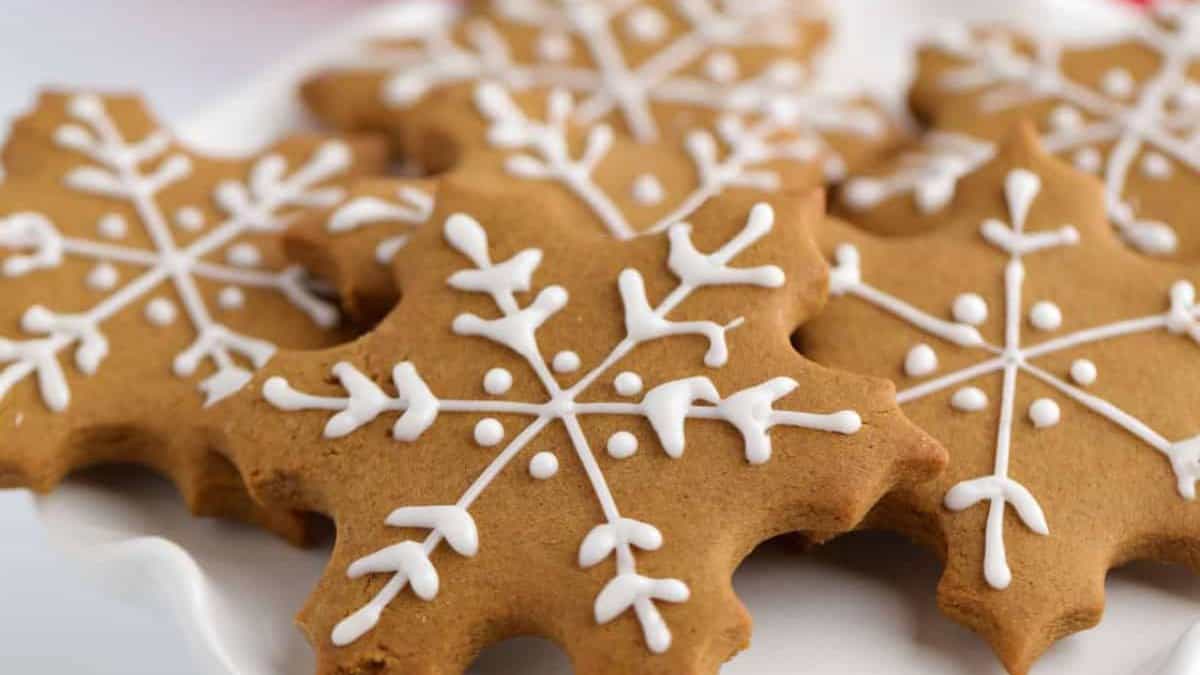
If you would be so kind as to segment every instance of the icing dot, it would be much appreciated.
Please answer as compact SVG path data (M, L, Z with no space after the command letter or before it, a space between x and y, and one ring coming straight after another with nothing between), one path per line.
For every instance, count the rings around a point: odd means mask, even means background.
M219 292L218 299L218 303L221 308L227 310L233 310L242 308L245 303L245 297L244 293L240 288L234 287L226 287Z
M573 372L579 369L581 365L581 361L579 355L572 351L561 351L554 356L552 363L552 367L555 372L562 373L568 373Z
M1188 109L1200 106L1200 86L1193 83L1187 83L1179 88L1174 95L1175 104L1181 108Z
M633 199L639 204L645 206L653 206L661 203L664 197L664 191L660 181L654 175L648 174L642 174L635 179L632 190Z
M728 52L721 52L711 54L705 64L705 71L709 78L718 83L725 84L729 83L736 79L738 75L738 63L734 56Z
M1058 329L1062 323L1062 317L1061 310L1054 303L1047 301L1039 301L1032 306L1030 313L1030 322L1036 328L1043 331L1053 331Z
M568 37L562 33L554 32L546 32L541 35L538 41L538 52L540 57L546 61L555 62L562 62L567 60L571 56L572 50L572 46Z
M845 179L848 169L844 159L836 155L828 158L823 165L823 171L825 178L829 181L839 182Z
M921 343L911 349L907 354L904 365L906 374L911 377L919 377L931 374L938 368L938 361L935 351L927 344Z
M485 418L477 423L474 429L474 438L477 444L484 447L491 447L500 443L504 437L504 429L501 423L497 420L493 418Z
M1102 157L1098 150L1094 148L1082 148L1074 154L1073 161L1075 165L1079 170L1091 173L1095 173L1099 171L1102 165Z
M554 476L558 472L559 464L557 457L553 453L547 452L538 452L531 460L529 466L530 475L534 478L540 480L546 480Z
M197 231L203 228L205 220L203 212L198 208L194 206L186 206L179 209L176 213L176 224L181 228L190 231Z
M1132 76L1129 71L1123 68L1112 68L1105 73L1101 82L1101 86L1105 92L1111 96L1119 98L1127 98L1132 94L1136 84Z
M103 216L98 224L98 230L100 235L108 239L120 239L126 236L128 229L127 223L121 215L113 213Z
M1050 124L1055 130L1064 131L1074 130L1079 128L1083 122L1083 118L1078 109L1068 105L1061 105L1056 107L1051 111L1049 119Z
M489 395L498 396L506 394L511 389L513 382L513 376L509 370L502 368L491 368L485 375L483 382L483 388Z
M227 262L232 265L245 268L255 267L259 265L261 261L261 253L258 248L251 244L247 243L240 243L232 247L227 251L226 258Z
M1072 379L1078 384L1082 386L1087 386L1093 384L1096 380L1098 376L1097 367L1092 361L1085 359L1078 359L1073 362L1070 368L1070 374Z
M115 267L108 263L101 263L92 269L86 278L86 282L89 287L96 290L110 290L117 284L119 277L118 273Z
M643 382L641 377L633 372L626 371L617 375L614 381L614 388L619 395L626 397L632 397L638 395L643 389Z
M1057 403L1050 399L1046 398L1039 398L1032 403L1029 409L1029 416L1034 425L1038 428L1047 428L1056 425L1059 421L1061 416L1061 412Z
M955 392L951 399L951 406L957 410L965 412L974 412L984 409L988 403L988 397L982 390L976 387L965 387Z
M625 21L625 29L632 38L644 42L655 42L661 40L666 34L668 28L666 19L660 11L651 7L640 7L629 13Z
M148 303L145 310L145 317L153 324L159 326L164 326L168 325L174 321L177 315L177 310L174 304L170 301L163 298L155 298Z
M1172 166L1169 160L1163 154L1156 152L1149 152L1142 158L1141 165L1142 173L1148 177L1155 179L1162 180L1170 177L1172 173Z
M980 295L973 293L964 293L955 298L952 308L952 314L956 321L974 326L978 326L984 323L988 316L988 307L986 302Z
M621 431L613 434L609 439L607 443L607 451L610 456L615 459L626 459L632 456L638 450L638 440L633 434L627 431Z

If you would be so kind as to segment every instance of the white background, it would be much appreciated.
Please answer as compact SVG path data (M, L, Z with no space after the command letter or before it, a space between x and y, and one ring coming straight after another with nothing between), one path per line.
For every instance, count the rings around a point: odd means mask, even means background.
M3 0L0 22L0 122L28 107L38 86L49 84L143 90L166 121L177 123L206 108L263 69L369 3L363 0L195 0L191 2L62 0ZM817 556L800 556L780 545L753 559L735 584L755 615L772 618L756 631L754 646L728 670L763 674L896 672L998 675L1003 672L977 637L939 616L933 599L939 568L933 558L891 537L857 536L834 544ZM176 620L171 608L180 605L156 593L114 593L113 583L98 584L83 565L53 550L26 493L0 493L0 672L20 674L214 675L214 669L191 659L188 636L196 627ZM1034 673L1142 674L1151 672L1173 640L1200 611L1200 584L1182 571L1141 564L1116 574L1110 586L1110 610L1103 628L1063 641L1041 663ZM187 527L192 552L208 561L205 571L231 585L244 578L247 563L303 581L281 602L289 611L297 606L320 564L236 526L189 520L165 484L145 479L115 481L122 489L139 492L135 505L118 498L111 477L76 484L68 495L42 502L49 520L106 519L88 510L101 504L127 522L152 512L147 533L174 537L173 527ZM901 16L939 16L947 12L1038 17L1037 0L841 0L840 9L876 19L860 25L846 55L862 75L875 81L898 82L904 59L874 53L905 24ZM521 669L558 674L562 660L553 653L520 651ZM127 591L161 586L152 569L135 567L124 583ZM514 658L486 658L480 673L511 675ZM286 645L282 651L306 654L303 646ZM233 588L232 597L253 597L246 589ZM1056 0L1058 9L1085 0ZM307 675L309 668L294 666L284 670ZM273 613L262 608L251 620Z

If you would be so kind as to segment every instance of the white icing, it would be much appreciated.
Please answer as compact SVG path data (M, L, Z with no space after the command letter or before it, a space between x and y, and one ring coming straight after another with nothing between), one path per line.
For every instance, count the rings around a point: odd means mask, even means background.
M1070 376L1075 383L1081 386L1088 386L1092 384L1097 380L1098 374L1097 367L1092 361L1085 359L1077 359L1072 364L1070 368Z
M1073 160L1075 166L1082 171L1089 173L1097 173L1103 168L1103 159L1101 154L1097 149L1090 147L1079 149L1075 154Z
M145 316L151 323L157 326L165 326L171 324L177 318L178 312L174 303L164 298L155 298L148 303L145 310Z
M718 51L713 53L706 59L704 67L706 75L716 83L727 84L737 79L739 75L739 66L735 57L729 52Z
M981 361L898 392L897 400L903 404L1000 372L1003 377L993 473L958 483L944 497L948 509L959 512L985 501L988 505L984 549L984 577L992 588L1006 589L1013 580L1004 541L1005 509L1011 505L1022 524L1035 534L1048 535L1050 531L1045 514L1030 491L1008 475L1019 376L1028 376L1121 428L1164 455L1174 469L1178 493L1187 500L1196 498L1195 484L1200 478L1200 436L1171 442L1141 420L1108 401L1088 393L1034 364L1038 358L1127 335L1156 331L1180 335L1200 343L1200 323L1194 286L1181 281L1170 288L1170 308L1162 315L1136 318L1085 329L1030 346L1021 345L1022 294L1026 271L1022 257L1078 244L1079 232L1069 227L1025 233L1026 218L1040 191L1040 179L1030 172L1019 168L1007 176L1004 188L1010 223L988 220L980 227L984 240L1009 257L1004 269L1005 327L1003 345L990 344L980 338L972 343L954 338L967 335L942 321L864 282L860 253L850 245L837 247L830 288L835 295L852 295L894 315L923 332L975 350ZM1039 399L1030 406L1029 417L1037 427L1057 425L1062 414L1057 403L1049 399ZM958 388L950 403L959 410L968 409L967 403L987 403L981 393L966 393L974 387ZM1072 365L1072 377L1082 385L1095 380L1095 366L1079 359Z
M608 440L606 446L607 453L614 459L626 459L634 455L638 448L638 440L633 434L627 431L620 431L613 434Z
M1039 398L1032 403L1029 409L1029 418L1038 429L1047 428L1057 425L1061 417L1061 412L1060 408L1056 402L1047 398Z
M537 45L539 57L549 62L563 62L569 60L572 54L572 46L569 37L559 32L545 32L539 37Z
M1061 311L1057 305L1052 302L1046 301L1039 301L1033 305L1030 311L1029 321L1036 329L1047 332L1054 331L1061 327L1063 318Z
M418 226L427 222L434 210L434 197L410 185L399 188L394 201L372 196L366 196L353 199L337 209L326 224L327 231L334 234L354 232L368 227L398 223ZM408 242L407 235L396 235L385 238L376 246L376 260L380 265L390 265L397 254Z
M988 397L980 388L973 387L965 387L956 391L952 397L951 402L952 407L959 411L968 412L976 412L985 409L988 404Z
M977 293L962 293L955 298L952 308L952 315L957 322L973 326L979 326L986 322L989 312L986 301Z
M1115 98L1125 99L1133 95L1136 84L1135 80L1128 70L1119 67L1108 70L1102 77L1101 86L1105 93Z
M934 373L938 367L938 358L932 347L924 342L913 347L906 356L904 367L905 373L910 377L922 377Z
M618 395L625 397L631 397L636 396L642 392L644 387L642 378L638 374L628 371L624 371L617 375L614 381L614 388Z
M747 463L769 462L774 427L791 427L854 435L862 427L862 419L852 410L823 414L777 409L776 405L801 385L783 376L722 396L709 377L695 376L660 384L637 401L580 402L580 397L642 343L678 335L702 335L711 345L706 361L728 358L723 336L728 327L709 321L677 323L667 318L679 305L705 286L737 284L776 290L784 285L783 272L778 267L733 268L733 259L771 232L775 216L768 205L754 207L744 229L714 253L700 254L692 245L686 225L672 228L668 266L679 279L678 286L653 308L629 287L642 288L640 274L628 268L616 280L626 302L626 335L600 363L567 389L561 388L537 343L537 330L569 302L565 290L553 285L534 293L533 279L544 252L532 248L503 261L492 261L486 230L473 218L460 214L449 217L443 226L445 241L471 264L447 279L451 289L490 296L501 316L492 320L464 313L452 321L456 335L488 340L513 352L528 364L546 391L543 402L496 400L445 400L437 397L409 362L393 367L394 395L385 392L372 378L345 362L333 369L346 397L315 396L293 389L284 378L270 378L262 389L268 403L284 411L319 410L331 413L323 433L328 438L340 438L355 432L385 414L400 414L392 435L402 442L415 441L443 415L493 414L532 420L504 444L492 462L452 507L463 516L494 480L553 421L562 423L604 517L580 545L579 564L591 567L612 558L616 567L611 581L597 594L594 610L597 621L607 622L632 608L651 651L666 651L672 639L656 602L686 602L689 593L682 581L646 578L638 572L636 550L655 550L664 545L661 533L651 525L623 517L580 422L594 416L638 417L647 421L667 456L681 459L687 446L686 427L689 419L721 420L739 431ZM337 646L352 643L376 625L382 612L410 582L409 575L420 574L424 588L413 588L419 598L431 599L438 589L428 555L450 536L438 523L423 543L405 542L366 557L351 567L350 574L391 573L391 577L369 602L338 624L331 637ZM475 438L483 446L501 445L505 434L499 422L490 417L475 424ZM608 451L619 458L634 454L638 440L626 432L612 435ZM614 385L627 399L641 392L640 378L626 371L615 377ZM531 458L530 472L540 472L545 459ZM523 308L517 297L531 298Z
M240 309L245 305L246 300L244 292L240 287L226 287L221 290L218 295L218 305L226 311Z
M552 367L555 372L560 373L569 373L577 371L581 366L581 361L579 355L572 351L562 351L555 355L552 362Z
M232 247L227 251L226 256L227 262L231 265L242 268L254 268L261 264L262 260L262 256L260 250L252 244L248 243L241 243Z
M740 74L731 55L739 46L778 47L783 53L802 39L793 28L797 16L808 17L812 10L787 3L729 3L689 2L678 7L681 30L675 31L660 9L584 0L567 5L509 0L500 9L500 20L541 31L534 62L521 62L522 52L491 19L475 18L464 24L466 36L460 41L445 31L431 32L416 46L374 50L396 66L382 88L384 103L401 108L418 104L431 90L473 82L479 84L478 108L494 125L489 137L494 145L527 152L510 156L506 169L521 178L559 182L585 202L615 235L626 238L642 230L660 231L685 218L710 199L730 187L778 190L781 177L767 166L774 160L814 161L829 155L827 166L840 175L846 164L822 135L833 134L877 138L886 130L882 115L853 99L817 94L798 80L804 70L784 55L776 59L760 72ZM718 129L696 130L684 145L702 183L677 201L672 211L648 226L635 226L591 175L611 149L613 134L607 120L618 115L638 142L654 142L660 137L654 104L686 105L741 123L741 118L756 121L749 129L721 123ZM554 92L545 121L534 121L508 100L507 91L533 88ZM634 41L665 42L658 51L634 64L623 53L623 35ZM568 117L587 131L582 156L576 159L567 137ZM569 66L559 61L567 43L587 54ZM693 67L706 64L715 81L693 75Z
M98 233L104 238L112 240L118 240L124 238L128 231L128 225L125 219L119 214L107 214L100 219L97 226Z
M1073 131L1079 129L1084 122L1083 116L1077 108L1069 105L1061 105L1056 107L1051 111L1050 120L1050 125L1057 131Z
M661 183L653 174L641 174L635 181L632 190L632 194L634 201L640 205L647 206L655 206L661 203L665 197L665 193Z
M856 177L847 181L841 194L843 203L855 211L864 211L877 206L894 196L911 193L915 205L921 214L928 215L939 212L952 202L960 179L980 167L993 157L994 149L991 144L960 134L932 131L925 140L921 151L908 153L900 157L900 165L892 174L880 177Z
M391 237L385 239L378 244L376 248L375 257L377 263L384 266L390 265L397 255L408 243L408 237L403 235Z
M501 396L508 393L511 389L513 384L513 376L509 370L501 368L491 368L485 375L483 383L483 387L486 393L495 396Z
M343 143L327 143L288 177L286 161L279 157L267 157L254 165L248 187L232 180L219 183L212 196L228 217L183 247L175 241L172 216L160 204L161 193L192 176L192 161L172 148L170 135L158 129L136 141L125 138L100 97L80 94L68 103L69 120L54 132L53 143L78 155L80 165L67 171L63 187L121 201L128 216L113 211L98 219L95 238L66 237L43 215L17 213L0 218L0 271L9 276L59 268L68 257L97 264L87 283L106 295L90 308L78 313L60 314L39 305L27 309L21 329L34 335L24 340L0 339L0 400L16 384L28 378L35 381L47 407L58 412L70 405L70 389L58 357L73 348L75 365L83 374L95 373L110 350L102 329L112 318L132 307L144 306L145 318L157 325L170 324L183 314L196 340L176 356L171 370L180 377L195 375L202 361L209 361L213 373L197 385L209 404L234 392L252 378L234 356L244 356L246 362L261 368L275 349L267 343L235 333L214 321L198 281L276 291L322 326L336 324L336 310L310 293L299 269L246 272L207 262L205 258L251 232L275 232L283 227L282 214L300 206L329 207L341 192L317 185L349 169L350 153ZM114 279L103 265L137 268L127 279ZM129 246L114 243L126 239L132 224L137 226L144 242ZM180 210L184 226L193 221L192 215ZM156 296L161 293L175 296L179 304Z
M445 30L429 34L418 46L391 50L390 58L399 64L383 87L385 103L399 107L413 106L432 90L473 81L491 81L512 89L561 88L580 95L582 102L574 117L585 126L618 113L640 143L658 140L659 132L652 105L659 102L678 103L724 112L765 114L780 105L802 112L806 122L840 124L846 121L829 112L830 98L798 90L793 83L782 87L774 78L753 75L737 81L703 82L691 77L688 69L713 51L748 46L792 47L801 39L794 27L798 17L812 18L811 9L788 2L730 3L689 2L678 5L682 31L669 31L670 25L659 10L647 7L629 10L626 4L584 0L568 4L509 1L499 4L500 20L535 29L562 31L584 50L589 58L579 67L567 68L538 50L538 59L531 63L518 60L508 39L492 20L476 18L467 23L467 38L459 45ZM630 64L622 48L622 33L636 42L663 45L654 55L637 64Z
M529 472L532 477L538 480L546 480L554 476L558 472L559 466L559 462L557 458L553 453L547 452L539 452L531 460L529 466Z
M625 29L629 36L637 41L648 43L658 42L665 38L668 28L668 21L659 10L649 6L642 6L636 8L627 14L625 20Z
M1158 180L1164 180L1170 178L1173 173L1173 168L1169 158L1158 152L1148 152L1143 156L1140 166L1142 173L1147 177Z
M1047 150L1068 155L1080 170L1102 175L1110 220L1129 244L1152 256L1173 253L1178 247L1174 225L1138 215L1139 195L1128 192L1128 181L1140 158L1150 154L1170 161L1142 160L1142 174L1154 179L1166 178L1173 169L1184 167L1193 172L1200 166L1200 146L1191 141L1191 134L1180 131L1180 104L1186 112L1197 95L1189 71L1194 60L1194 20L1172 15L1177 9L1175 3L1159 3L1148 11L1166 20L1138 22L1124 37L1155 55L1157 64L1140 84L1127 68L1109 68L1100 79L1099 86L1074 80L1062 68L1065 46L1050 39L1036 39L1033 50L1023 51L1010 42L1000 43L972 40L941 45L964 64L943 75L940 84L949 90L980 92L979 105L984 113L1016 109L1049 101L1056 102L1055 110L1075 109L1080 115L1079 123L1060 124L1065 118L1055 113L1048 133L1040 140Z
M97 265L90 271L86 279L86 284L91 288L95 290L105 291L110 290L116 286L119 280L119 274L116 268L109 263L105 262Z
M474 439L479 446L488 447L492 447L500 443L504 437L504 429L501 423L497 420L493 418L485 418L477 423L474 430Z
M198 208L194 206L186 206L180 208L176 213L175 219L178 227L188 231L195 232L203 229L205 222L204 213Z

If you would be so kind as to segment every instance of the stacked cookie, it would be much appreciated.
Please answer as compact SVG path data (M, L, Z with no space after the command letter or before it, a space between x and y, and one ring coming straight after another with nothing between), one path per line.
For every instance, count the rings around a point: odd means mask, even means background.
M828 32L821 13L807 2L497 0L471 3L443 32L364 46L368 64L316 73L300 94L336 134L292 138L250 159L204 158L173 140L134 100L77 93L45 96L12 130L0 200L4 338L0 340L0 471L6 485L50 489L71 470L95 463L142 463L170 475L197 514L240 518L304 542L307 511L333 518L339 534L327 571L299 619L325 673L461 673L483 647L515 635L540 634L563 646L578 673L711 673L750 642L750 621L729 584L733 570L759 542L795 531L818 543L865 526L898 531L934 549L947 563L938 598L945 612L989 640L1010 672L1023 674L1053 641L1099 621L1107 569L1139 557L1196 565L1200 515L1193 500L1200 475L1198 317L1189 215L1178 206L1200 163L1194 139L1193 51L1200 50L1200 11L1172 4L1116 44L1074 50L996 31L950 30L923 54L912 107L933 130L914 141L872 101L822 96L810 83L813 60ZM418 168L421 178L386 177L389 158Z

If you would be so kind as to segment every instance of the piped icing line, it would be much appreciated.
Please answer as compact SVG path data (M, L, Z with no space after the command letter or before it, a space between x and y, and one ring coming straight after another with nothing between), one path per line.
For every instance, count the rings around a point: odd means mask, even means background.
M984 111L995 112L1050 99L1064 102L1057 110L1072 110L1075 114L1050 119L1052 128L1042 139L1047 150L1056 155L1076 149L1098 159L1097 146L1112 145L1102 165L1089 158L1081 168L1102 171L1109 216L1128 243L1150 254L1170 254L1178 247L1176 232L1170 224L1137 216L1136 199L1124 193L1131 170L1142 157L1153 156L1151 177L1169 177L1168 158L1194 172L1200 172L1200 154L1190 139L1195 117L1194 109L1178 110L1173 103L1189 91L1188 68L1200 52L1200 10L1185 3L1163 3L1153 10L1163 22L1152 20L1134 22L1126 36L1161 56L1159 67L1134 91L1132 87L1106 90L1104 77L1098 89L1070 80L1061 70L1063 46L1047 38L1038 38L1034 56L1022 53L1003 38L972 40L965 29L947 34L937 46L967 63L943 75L940 85L955 92L985 90L979 104Z
M101 329L106 321L163 286L172 288L198 338L174 359L173 372L180 377L193 376L202 361L209 360L217 371L198 385L209 405L230 395L250 381L251 373L237 362L240 357L255 367L263 367L276 350L270 343L238 334L214 320L195 280L207 278L241 286L270 289L281 293L319 325L329 327L338 322L337 310L308 291L297 268L251 275L200 261L204 257L250 232L274 232L281 229L279 210L299 206L332 206L341 196L341 190L317 185L349 169L350 151L343 143L327 142L289 176L282 156L265 156L251 169L246 185L230 180L219 185L213 197L228 217L205 234L183 248L176 243L167 217L158 202L158 193L192 175L191 161L183 154L170 154L170 136L160 129L138 142L126 141L99 97L80 95L70 101L67 112L74 119L57 130L53 142L88 158L92 162L71 170L63 180L67 188L127 202L135 210L154 250L137 250L117 245L63 236L47 217L35 214L16 214L0 220L0 247L32 253L4 257L2 270L9 277L57 267L69 256L144 267L143 271L88 310L77 314L59 314L38 305L28 309L21 323L26 332L42 336L26 340L0 339L0 363L11 363L0 374L0 398L25 377L35 376L44 402L51 410L62 411L70 405L70 389L57 355L74 345L77 370L86 375L95 373L108 352L108 342ZM140 167L158 161L148 173Z
M316 396L295 390L281 377L270 378L263 387L264 399L282 411L316 410L334 413L323 430L326 438L345 437L385 414L400 414L392 429L395 440L413 443L445 413L512 414L533 418L500 452L452 507L435 507L455 514L456 528L475 530L468 511L489 485L551 422L562 422L605 519L586 536L579 549L579 565L593 568L612 556L616 573L595 598L594 613L597 623L607 623L631 609L639 622L647 648L658 654L670 648L671 633L656 603L685 603L691 592L681 580L648 578L637 570L637 551L651 552L664 545L662 534L652 525L623 517L580 421L592 415L619 415L646 418L668 456L680 459L686 446L685 426L689 419L719 419L741 432L747 463L762 464L771 458L770 428L788 426L844 434L856 434L863 421L852 411L821 414L775 409L776 403L800 386L795 380L782 376L723 397L708 376L695 376L663 383L642 394L640 378L626 370L619 375L619 396L642 396L641 402L577 402L580 395L603 377L611 377L618 364L640 344L676 335L699 334L711 343L705 363L718 368L728 356L723 333L739 322L673 322L670 313L696 291L709 286L740 285L769 289L783 287L785 274L779 267L732 268L733 259L767 234L774 225L774 211L763 203L753 209L744 229L713 254L702 254L691 243L689 225L679 224L671 229L668 266L681 283L655 307L648 305L640 272L628 268L619 275L627 334L601 362L564 390L537 345L537 329L569 303L568 293L558 285L542 288L524 308L516 294L533 291L532 277L542 260L542 250L528 249L503 262L492 262L485 229L463 213L449 217L444 225L445 241L475 265L451 275L447 283L457 291L489 294L502 315L489 321L467 313L453 320L452 331L461 336L478 336L506 347L527 362L543 386L548 399L540 404L497 400L440 400L427 386L412 363L399 363L392 372L396 395L388 394L351 364L338 363L333 370L347 397ZM375 627L384 608L409 584L420 598L433 600L439 583L429 556L447 536L442 525L427 519L418 526L431 530L424 542L402 542L359 560L349 569L350 577L380 573L393 575L373 599L336 626L331 637L337 646L353 643ZM619 460L637 450L621 432L610 439L608 453ZM499 397L508 391L508 381L493 368L484 380L487 394ZM449 543L460 555L474 556L475 547L461 548ZM498 440L490 431L480 444L489 445Z
M635 226L616 200L592 177L614 144L614 132L606 123L588 127L584 150L579 158L570 157L569 122L574 104L568 91L559 88L550 93L545 123L531 118L518 107L506 89L492 82L477 86L475 100L479 111L490 123L488 142L497 147L520 151L506 159L506 171L522 179L557 182L586 204L614 237L628 240L639 232L660 233L689 217L709 200L734 187L774 192L782 186L778 173L761 167L777 160L813 161L831 149L816 134L776 141L779 134L789 131L795 124L783 108L748 127L735 115L724 116L714 131L694 130L683 142L699 179L699 185L676 203L669 213L647 226ZM722 145L729 149L722 158Z
M800 88L804 67L782 57L759 74L739 80L699 78L684 73L715 49L769 46L784 48L800 44L793 24L802 19L819 19L820 13L812 3L779 0L751 3L722 3L719 7L710 0L679 0L674 4L686 28L637 66L630 66L621 49L620 18L634 3L584 0L566 5L525 0L504 0L493 5L503 21L553 32L557 42L577 43L588 53L589 66L563 66L555 53L539 50L540 60L530 63L516 62L502 32L487 18L471 18L465 24L465 43L459 46L446 30L435 31L418 45L375 51L365 59L369 65L383 65L393 72L381 91L387 104L402 108L413 105L434 89L474 81L494 81L509 89L558 88L574 92L582 101L572 116L578 124L593 125L617 112L640 143L655 142L661 135L651 107L657 102L682 103L714 111L764 115L772 108L805 109L809 118L853 120L853 132L874 135L883 130L879 116L857 107L812 96Z
M973 327L940 319L864 282L858 251L850 244L837 247L830 291L837 296L853 296L897 317L930 336L980 353L982 361L898 391L897 399L903 405L998 372L1003 378L993 474L955 484L945 496L945 506L959 512L987 500L989 507L985 536L984 577L993 588L1006 589L1013 579L1003 540L1004 506L1012 506L1024 525L1037 534L1049 535L1048 521L1034 495L1009 476L1016 389L1020 374L1029 375L1145 442L1169 461L1176 476L1179 495L1194 500L1196 480L1200 480L1200 436L1171 442L1139 418L1100 397L1089 393L1033 363L1034 359L1087 345L1136 334L1161 331L1186 337L1200 344L1200 314L1193 285L1182 280L1170 287L1166 312L1083 329L1031 346L1022 346L1024 257L1079 243L1079 232L1070 226L1034 233L1024 232L1027 216L1042 188L1038 175L1020 168L1008 173L1004 189L1012 225L988 219L979 230L984 241L1009 256L1002 275L1005 292L1005 337L1003 347L985 343ZM1051 399L1037 400L1029 411L1030 420L1037 428L1049 428L1059 423L1059 405ZM987 402L981 391L957 391L950 404L964 414L983 409ZM1097 372L1089 361L1082 379L1094 380Z
M910 194L920 214L930 215L940 212L952 202L960 180L991 160L995 153L995 145L964 134L934 131L927 134L920 149L903 154L896 169L892 173L879 176L856 176L847 181L841 193L841 202L855 211L865 211L878 206L887 200L900 195Z
M326 231L334 235L353 232L383 224L404 223L416 227L425 224L432 216L435 204L434 197L426 192L413 186L404 186L397 189L394 200L373 196L364 196L349 200L331 214L325 226ZM377 263L387 267L398 253L408 242L408 235L401 234L386 238L377 244L375 258Z

